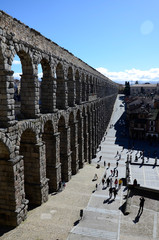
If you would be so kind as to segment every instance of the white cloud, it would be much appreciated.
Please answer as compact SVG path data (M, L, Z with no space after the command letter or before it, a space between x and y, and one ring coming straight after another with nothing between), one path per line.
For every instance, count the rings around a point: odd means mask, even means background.
M38 73L38 78L40 81L43 76L43 73L41 72L42 73Z
M23 73L14 73L13 75L14 79L16 79L20 80L21 76L19 76Z
M20 65L21 63L21 61L15 60L13 60L13 64L16 65Z
M159 68L152 68L148 70L142 70L136 69L134 68L119 72L110 72L108 69L101 67L95 69L100 72L104 75L111 79L111 80L116 82L119 83L125 83L125 81L129 81L133 83L133 82L138 81L139 83L146 82L159 82Z

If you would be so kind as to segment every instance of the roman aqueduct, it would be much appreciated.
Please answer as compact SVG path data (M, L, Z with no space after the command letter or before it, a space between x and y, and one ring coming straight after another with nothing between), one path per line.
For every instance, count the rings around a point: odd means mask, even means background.
M58 191L60 181L69 181L72 175L77 173L79 169L83 167L86 161L90 163L96 152L105 131L108 125L118 90L118 86L113 82L88 65L35 30L30 28L2 11L0 11L0 225L6 225L15 226L19 224L26 218L28 205L39 205L48 200L48 192ZM17 115L15 109L13 72L11 68L15 54L19 56L22 65L21 86L21 96L20 109ZM38 65L40 62L43 72L43 77L40 85L38 79ZM41 101L38 100L41 94Z

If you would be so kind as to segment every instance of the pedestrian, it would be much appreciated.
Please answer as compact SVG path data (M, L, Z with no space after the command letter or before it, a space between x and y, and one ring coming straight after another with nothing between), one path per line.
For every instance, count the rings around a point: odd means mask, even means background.
M62 184L63 188L67 187L66 186L65 181L63 181Z
M113 190L111 186L109 189L109 198L111 199L112 198L112 194Z
M99 159L100 162L102 157L102 156L100 156Z
M155 165L157 165L157 157L155 157Z
M106 162L104 160L104 168L106 166Z
M106 179L102 178L102 183L104 189L105 180Z
M119 182L118 189L120 189L122 184L122 179L119 179Z
M142 198L141 196L140 201L138 213L137 215L140 216L141 216L141 215L143 211L144 204L145 200L143 196Z
M83 209L81 209L80 212L80 217L82 220L83 214Z
M133 184L135 186L137 186L137 179L134 179Z
M112 187L112 186L113 181L111 177L110 179L109 186Z
M118 170L116 168L116 172L115 176L118 177Z
M94 179L94 181L98 179L98 175L95 173L94 177L93 181Z
M116 169L118 166L118 162L116 162Z
M98 186L97 182L95 186L96 188L97 191Z
M118 150L116 155L117 157L119 153Z
M142 164L144 164L144 156L142 156Z
M116 178L114 182L115 186L116 189L118 186L118 179Z
M110 181L109 176L106 181L107 185L107 187L109 187Z
M114 201L116 197L116 196L118 192L118 191L115 187L113 192L114 194Z
M112 177L116 176L115 175L115 173L116 169L114 168Z

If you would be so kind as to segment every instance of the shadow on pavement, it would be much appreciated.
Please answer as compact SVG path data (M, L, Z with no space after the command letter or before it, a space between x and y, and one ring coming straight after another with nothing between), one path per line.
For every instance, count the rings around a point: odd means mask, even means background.
M14 229L14 227L10 227L0 226L0 237L4 235L2 234L4 234Z
M119 208L119 209L123 214L124 216L125 214L126 202L126 200Z
M74 222L74 226L78 225L80 221L81 220L78 220Z

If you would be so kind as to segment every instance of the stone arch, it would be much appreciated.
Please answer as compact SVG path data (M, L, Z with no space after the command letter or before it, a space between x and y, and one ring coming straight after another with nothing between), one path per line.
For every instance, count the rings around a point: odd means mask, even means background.
M36 79L34 75L33 64L31 55L22 49L26 49L21 47L20 47L18 48L22 48L18 51L16 53L20 59L22 66L22 71L20 89L20 111L18 116L17 114L17 119L32 118L34 118L39 111L37 107L38 103L38 99L37 98L36 93L38 90L37 77Z
M11 162L12 161L8 161L10 158L10 153L8 148L0 139L0 200L0 225L12 225L13 223L13 219L10 213L11 209L14 213L15 209L15 204L16 206L15 200L14 181L14 177L13 166Z
M57 83L56 98L56 105L58 109L65 109L66 104L65 100L66 102L66 89L64 77L64 72L63 65L60 63L58 63L56 67L56 77Z
M81 88L80 75L78 69L77 69L75 73L75 77L76 87L76 102L75 100L76 104L80 104L81 102Z
M41 197L39 193L40 183L40 168L39 153L39 149L36 143L36 136L35 132L32 131L32 129L27 129L22 133L21 137L20 146L20 153L23 157L24 163L24 184L25 196L29 201L29 205L32 206L39 205L41 202Z
M88 160L88 117L86 113L86 109L83 107L82 115L83 117L83 131L84 145L84 159L86 163Z
M84 163L83 148L83 118L81 117L81 113L79 109L78 110L76 116L76 118L78 122L78 135L77 133L78 137L78 146L79 152L78 156L79 160L79 167L82 168Z
M87 73L86 78L86 101L90 100L89 99L90 90L89 77Z
M84 73L83 72L81 77L82 87L82 102L85 102L86 100L86 86Z
M54 98L55 98L53 90L53 80L51 70L50 63L48 59L42 58L42 60L40 61L42 68L43 74L42 81L40 83L40 99L41 107L40 109L42 113L52 113L54 109Z
M96 134L95 136L96 130L96 122L95 109L95 105L93 102L91 105L92 119L92 157L93 159L96 155Z
M71 175L71 156L69 154L70 140L69 136L70 132L69 133L69 128L66 127L66 122L64 116L61 115L61 116L58 122L58 131L60 134L60 154L61 172L61 180L64 181L68 181Z
M88 134L89 132L88 137L88 147L89 145L88 150L88 160L90 164L92 157L92 117L90 108L88 105L87 109L88 121Z
M72 160L71 162L72 174L76 174L78 171L79 167L78 152L77 135L77 121L75 121L73 112L71 112L69 116L69 120L70 132L70 145L72 154L71 155Z
M43 142L44 140L45 145L45 149L46 167L46 176L49 180L48 185L49 183L49 192L51 192L56 191L58 187L57 186L56 168L57 164L56 160L57 158L57 153L58 149L56 149L57 145L56 139L56 135L54 134L54 130L52 121L51 120L47 120L44 126L44 131L42 137Z
M67 79L68 93L68 106L71 107L75 105L75 82L73 78L73 71L72 67L69 67L68 70L67 78L68 80Z
M91 75L90 77L90 93L92 96L93 92L93 79Z

